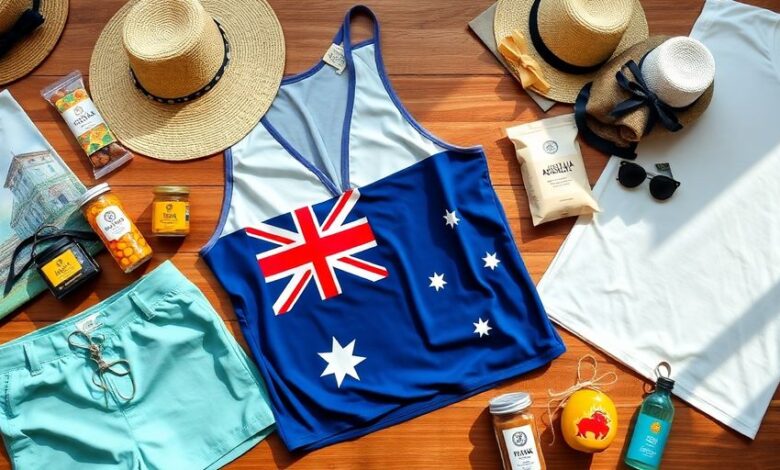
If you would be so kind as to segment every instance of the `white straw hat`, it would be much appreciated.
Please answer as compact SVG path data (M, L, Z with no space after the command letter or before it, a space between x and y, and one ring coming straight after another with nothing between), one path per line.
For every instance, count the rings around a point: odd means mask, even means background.
M543 77L551 86L549 90L539 92L546 97L560 102L573 103L583 85L592 80L600 68L613 57L648 37L648 25L639 0L498 0L493 27L498 45L517 30L525 40L528 52L539 64Z
M678 36L667 40L647 54L642 63L641 70L642 75L649 88L665 103L676 108L682 108L688 106L698 99L713 83L715 71L715 61L709 50L699 41L690 37Z
M0 0L0 44L8 40L10 47L5 54L0 56L0 85L6 84L25 76L46 59L53 49L61 36L67 20L69 7L69 0Z
M217 153L234 144L254 128L275 97L283 74L285 55L282 29L271 7L263 0L132 0L110 20L97 41L90 66L90 83L93 99L116 137L130 149L148 156L165 160L186 160Z
M631 47L605 65L593 80L582 88L574 107L580 138L604 154L628 158L636 158L635 150L639 141L651 132L666 133L678 132L691 125L706 111L713 97L715 84L713 80L684 79L701 68L701 75L713 77L707 60L695 59L703 65L685 65L686 57L698 57L700 53L681 55L673 52L686 49L674 45L686 43L667 36L651 36L646 40ZM662 96L652 89L646 77L653 75L654 85L668 96ZM672 47L653 58L653 52L671 42ZM678 104L686 103L682 108L665 101L670 97L679 99ZM701 94L698 90L703 82L709 83ZM647 68L648 59L656 64Z

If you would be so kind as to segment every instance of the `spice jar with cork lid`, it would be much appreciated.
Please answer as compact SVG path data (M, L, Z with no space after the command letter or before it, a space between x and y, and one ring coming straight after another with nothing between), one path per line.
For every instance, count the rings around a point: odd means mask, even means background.
M81 197L79 202L82 212L92 228L96 232L123 272L128 273L134 270L152 257L152 250L132 220L126 213L118 197L113 194L107 183L102 183L87 190Z
M505 394L490 400L489 409L492 416L495 434L500 450L504 470L545 470L546 466L542 454L534 416L529 412L532 400L528 393L518 392Z

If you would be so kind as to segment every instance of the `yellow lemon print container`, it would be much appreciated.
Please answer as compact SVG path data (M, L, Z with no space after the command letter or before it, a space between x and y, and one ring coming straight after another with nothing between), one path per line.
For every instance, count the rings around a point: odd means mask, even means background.
M561 430L566 443L575 450L588 453L602 452L614 441L618 426L617 410L613 402L607 395L600 391L589 389L580 389L569 397L561 415Z

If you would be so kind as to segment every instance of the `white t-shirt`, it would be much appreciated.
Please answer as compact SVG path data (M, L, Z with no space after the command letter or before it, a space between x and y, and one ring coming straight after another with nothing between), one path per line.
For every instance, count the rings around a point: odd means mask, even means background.
M709 108L696 123L674 135L653 135L639 146L637 163L656 174L655 163L669 162L675 179L682 183L671 199L660 203L650 196L647 182L634 189L626 189L616 181L619 159L613 157L593 190L603 212L580 218L540 283L538 289L551 319L650 379L658 362L666 360L672 364L676 395L739 432L753 438L780 380L780 14L728 0L708 0L691 33L712 51L716 62L715 93Z

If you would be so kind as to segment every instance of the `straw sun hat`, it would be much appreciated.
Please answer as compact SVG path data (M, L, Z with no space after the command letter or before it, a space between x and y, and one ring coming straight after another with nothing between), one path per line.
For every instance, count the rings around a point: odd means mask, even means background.
M639 0L499 0L494 19L494 28L497 45L519 32L524 43L520 50L536 62L534 68L538 67L550 89L533 89L547 98L566 103L573 103L584 84L591 81L599 69L615 56L648 37L648 25ZM513 64L509 64L514 75L519 76L519 72Z
M625 158L635 158L636 145L642 138L652 132L679 132L698 119L710 104L714 89L715 61L709 50L700 42L688 37L653 36L642 42L633 46L606 64L592 82L583 87L574 106L575 117L581 138L600 152Z
M219 152L239 141L253 128L267 110L276 94L283 74L285 53L282 29L271 7L263 0L130 0L108 23L96 43L90 66L90 85L93 98L101 113L119 140L132 150L151 157L166 160L188 160Z
M0 56L0 85L4 85L20 78L30 72L43 61L51 52L62 34L68 15L69 0L0 0L0 51L4 46L9 48L5 54Z

